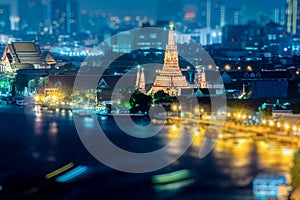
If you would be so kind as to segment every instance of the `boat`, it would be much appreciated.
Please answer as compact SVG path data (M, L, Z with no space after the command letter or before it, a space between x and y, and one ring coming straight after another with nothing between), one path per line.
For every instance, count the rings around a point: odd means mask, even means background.
M27 103L22 99L18 99L17 101L16 99L16 105L19 106L26 106L29 104Z

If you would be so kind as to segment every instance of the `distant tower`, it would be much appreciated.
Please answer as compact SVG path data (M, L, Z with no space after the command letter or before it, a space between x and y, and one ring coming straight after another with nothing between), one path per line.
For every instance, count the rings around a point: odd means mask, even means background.
M207 2L206 13L206 24L207 28L211 28L211 2L212 1L208 0L207 0L206 4Z
M146 94L145 85L145 78L144 69L143 67L140 75L140 81L139 86L140 92Z
M207 88L206 75L203 67L203 72L202 70L200 77L201 75L200 88Z
M135 88L139 90L141 91L139 92L146 94L145 83L145 81L144 68L139 69L141 68L139 67L138 66L137 75L136 84Z
M220 26L223 27L225 26L226 10L225 4L221 4L220 9Z
M51 8L52 24L53 24L52 28L54 33L59 35L67 34L71 34L75 32L77 32L77 28L78 22L77 23L78 15L78 2L74 0L52 0L51 3Z
M298 0L287 0L287 9L286 13L287 15L287 32L293 34L291 35L296 35L299 24L300 15L299 6Z
M138 66L137 69L137 75L136 82L135 89L139 89L140 77L140 66Z
M238 25L240 20L239 21L240 11L238 10L234 10L234 25Z
M19 24L19 30L23 32L27 32L38 33L43 31L44 22L43 9L41 2L42 1L34 0L18 0L17 3L18 15L20 20L18 24Z
M156 77L156 79L153 86L151 90L152 93L156 93L157 91L162 90L172 96L180 96L181 94L181 88L188 88L188 84L186 79L185 76L183 76L179 66L177 45L175 44L175 40L173 26L171 23L168 38L168 44L166 45L166 49L164 57L164 62L162 70L159 73Z

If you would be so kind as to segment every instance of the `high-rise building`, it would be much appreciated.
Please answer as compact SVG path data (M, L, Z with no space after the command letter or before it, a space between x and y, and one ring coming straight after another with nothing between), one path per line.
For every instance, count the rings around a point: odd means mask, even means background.
M226 21L227 22L226 25L241 25L242 17L243 10L238 9L234 8L231 8L227 10Z
M226 8L224 3L219 1L215 1L210 3L210 7L211 13L209 14L210 16L210 20L209 18L210 23L210 27L214 29L217 28L223 27L225 24L225 10Z
M35 34L43 31L44 21L44 12L41 0L18 0L18 15L20 19L18 26L19 26L19 30L23 32Z
M181 94L181 89L184 88L188 88L188 84L186 78L182 73L179 66L178 55L177 45L175 43L175 39L173 27L171 25L171 29L169 31L168 40L168 44L166 45L166 49L164 57L164 62L162 70L160 71L156 77L155 81L151 90L150 91L151 93L155 93L158 91L162 90L172 96L180 96Z
M71 34L75 32L77 32L78 20L78 5L76 1L72 0L52 0L51 8L52 22L52 27L54 34L60 35Z
M300 6L298 0L287 0L287 12L286 10L287 18L287 32L293 34L291 35L295 35L298 34L300 27Z
M271 21L281 25L285 24L285 14L286 10L283 8L281 8L277 7L273 9L272 12L272 16Z
M226 23L226 9L225 4L221 4L220 7L220 18L221 22L220 23L220 27L224 27Z
M209 28L211 27L211 0L207 0L206 5L206 27Z
M11 31L10 14L10 5L8 4L4 4L0 5L0 33L9 33Z
M205 0L207 1L202 1L199 5L199 11L198 18L200 22L200 28L211 28L213 29L223 27L226 23L226 7L224 2L216 0Z
M44 26L44 33L52 34L53 33L52 28L52 24L51 7L51 0L42 0L43 17L44 21L43 28Z

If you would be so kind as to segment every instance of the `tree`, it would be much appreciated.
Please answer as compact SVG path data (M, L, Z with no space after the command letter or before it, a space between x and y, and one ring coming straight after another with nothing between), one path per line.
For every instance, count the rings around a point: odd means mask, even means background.
M166 93L162 90L157 91L154 95L154 99L155 103L164 102L176 102L177 100L177 98L175 97L173 97Z
M23 92L28 85L28 79L26 75L21 74L17 74L15 78L15 82L14 83L17 91L22 92Z
M131 97L130 98L129 102L130 108L130 112L133 113L144 112L142 113L148 112L152 104L152 100L151 96L146 95L142 93L138 90L135 90Z
M28 88L30 92L36 92L38 88L38 79L36 78L34 79L32 79L28 81Z
M294 164L292 168L290 173L291 177L291 183L294 189L295 188L300 186L300 149L296 154L295 152L294 159Z

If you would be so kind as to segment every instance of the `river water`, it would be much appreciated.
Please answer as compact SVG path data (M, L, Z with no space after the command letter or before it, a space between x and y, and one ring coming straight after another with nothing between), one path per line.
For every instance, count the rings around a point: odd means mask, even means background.
M173 163L159 170L146 173L133 173L121 172L106 166L100 162L90 154L81 141L75 126L72 112L58 112L43 110L33 107L0 106L0 153L1 157L0 164L0 197L4 199L28 198L45 199L255 199L252 190L252 181L258 173L266 173L287 174L292 165L293 155L294 150L287 147L281 147L275 144L271 145L264 141L255 140L251 138L223 139L218 140L216 145L210 153L203 158L199 158L199 149L203 139L201 132L206 128L199 128L199 135L194 138L191 146L185 152L184 143L188 137L184 137L186 130L195 128L186 125L166 126L160 133L153 137L145 139L132 137L125 134L118 127L113 119L108 117L87 117L85 126L93 126L92 120L97 120L107 136L114 144L124 149L136 152L148 152L156 150L168 145L166 159L184 150L183 155ZM79 166L86 166L88 171L76 179L68 183L58 183L54 178L46 180L45 175L70 163ZM190 173L190 178L169 184L154 184L151 179L156 175L185 169ZM174 137L183 137L178 143L169 144ZM115 159L111 154L111 159Z

